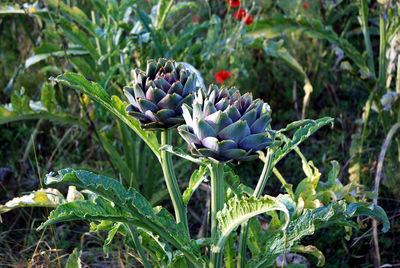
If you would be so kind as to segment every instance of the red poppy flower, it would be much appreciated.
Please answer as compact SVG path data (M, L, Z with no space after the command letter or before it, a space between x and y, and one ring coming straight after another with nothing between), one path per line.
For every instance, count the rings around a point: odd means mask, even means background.
M254 21L254 19L252 15L250 14L248 14L244 20L244 22L247 26L251 25Z
M240 6L240 0L227 0L227 2L231 7L236 8Z
M192 21L194 23L199 23L199 21L200 17L198 15L194 15Z
M232 73L230 71L222 70L215 73L215 75L216 79L218 83L224 83L224 81L230 77L231 77Z
M241 19L246 16L246 12L245 9L241 9L237 10L234 14L234 18L237 19Z
M302 6L302 7L304 10L308 10L309 9L309 5L307 3L303 3Z

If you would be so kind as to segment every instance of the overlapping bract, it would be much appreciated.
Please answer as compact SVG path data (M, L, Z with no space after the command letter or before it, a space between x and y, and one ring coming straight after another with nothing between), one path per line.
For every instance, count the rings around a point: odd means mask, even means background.
M137 120L141 123L141 127L146 130L167 129L183 124L184 120L182 116L182 104L186 103L191 106L193 99L193 93L197 90L196 85L196 75L186 70L183 64L177 64L173 60L159 59L158 62L151 60L148 61L146 73L140 70L134 70L132 73L134 80L131 86L124 88L124 92L130 103L126 110L129 115Z
M269 115L270 109L268 105L259 99L253 100L251 93L247 93L242 96L238 90L233 88L229 90L225 88L220 89L216 86L212 85L207 92L200 91L196 93L192 108L187 105L183 105L183 114L186 124L178 127L179 134L189 143L193 154L212 158L221 162L238 161L244 161L257 158L256 151L264 149L273 142L273 131L266 130L271 120Z

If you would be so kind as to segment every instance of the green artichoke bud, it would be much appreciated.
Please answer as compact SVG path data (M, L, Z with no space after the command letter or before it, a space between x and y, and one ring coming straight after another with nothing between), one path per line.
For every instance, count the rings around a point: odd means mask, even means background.
M251 92L243 95L236 89L219 88L212 85L207 92L200 91L196 93L192 108L187 105L183 105L183 115L186 124L178 127L179 134L189 143L193 155L208 157L221 162L238 161L244 161L257 158L256 151L264 149L273 142L273 131L266 128L270 123L270 108L268 104L259 99L253 100Z
M140 70L134 70L132 73L134 80L130 86L124 88L124 92L130 103L127 107L126 110L129 115L140 122L142 128L146 130L154 130L159 129L163 130L175 127L184 123L182 115L182 104L186 104L191 106L193 99L193 93L197 90L196 83L196 74L188 71L183 64L177 64L173 60L159 59L158 62L152 60L148 60L146 73Z

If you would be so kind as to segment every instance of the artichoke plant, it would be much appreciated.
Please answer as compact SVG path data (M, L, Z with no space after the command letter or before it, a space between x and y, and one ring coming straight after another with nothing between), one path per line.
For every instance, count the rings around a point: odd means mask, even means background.
M195 94L195 98L193 104L193 108L187 105L183 105L183 114L186 124L178 127L179 133L189 144L194 155L207 157L222 162L251 160L258 157L256 151L264 149L273 142L273 131L266 129L271 120L270 115L270 108L268 104L259 99L253 100L252 93L247 93L243 95L235 88L230 89L220 88L212 84L206 92L200 91Z
M184 122L182 115L182 104L186 104L191 105L193 98L193 93L197 90L196 85L196 74L188 71L183 64L178 64L173 60L159 59L158 62L152 60L148 60L146 72L137 69L132 72L134 80L130 86L124 88L124 92L130 103L126 109L128 114L140 122L142 128L146 130L155 130L159 129L163 130L178 126Z

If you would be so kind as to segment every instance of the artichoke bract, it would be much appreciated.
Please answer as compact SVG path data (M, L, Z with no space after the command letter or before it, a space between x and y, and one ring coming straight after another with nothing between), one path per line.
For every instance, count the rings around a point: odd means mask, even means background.
M126 109L127 114L140 122L142 129L149 130L163 130L175 127L184 123L182 115L182 104L186 103L191 106L193 99L193 93L197 90L196 85L196 74L189 71L185 68L183 64L178 64L173 60L159 59L158 62L152 60L148 60L146 72L139 70L133 70L132 75L134 78L132 85L124 88L124 92L130 103Z
M183 105L183 115L186 124L178 127L179 134L190 144L192 154L207 157L221 162L240 161L244 161L257 158L256 151L264 149L273 142L273 131L266 129L270 122L270 108L268 104L259 99L253 100L252 93L247 93L243 95L235 88L230 89L222 88L212 85L206 92L202 91L197 92L193 102L193 106Z

